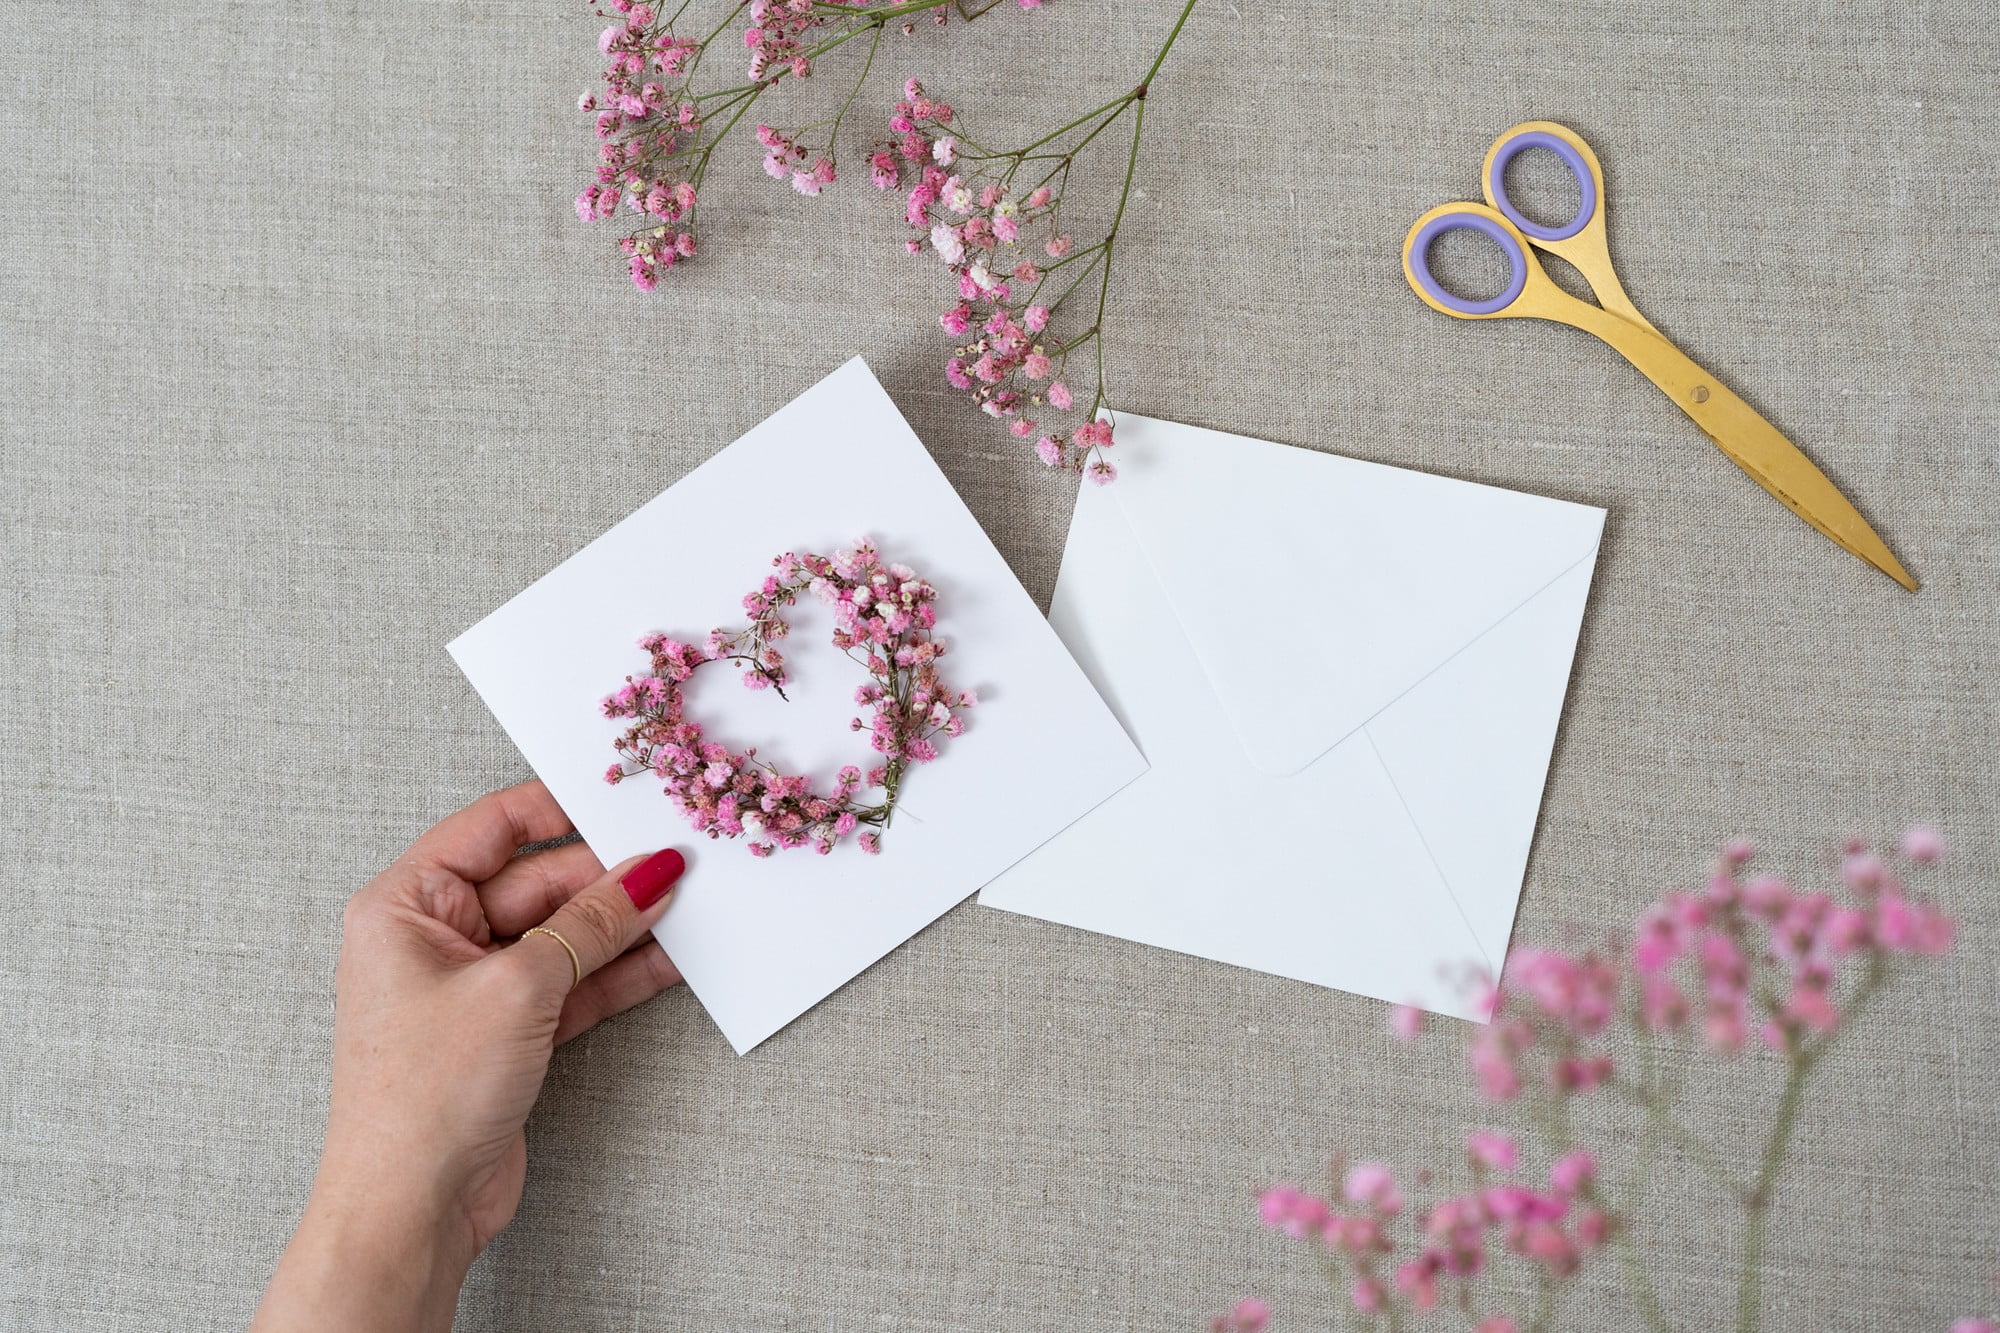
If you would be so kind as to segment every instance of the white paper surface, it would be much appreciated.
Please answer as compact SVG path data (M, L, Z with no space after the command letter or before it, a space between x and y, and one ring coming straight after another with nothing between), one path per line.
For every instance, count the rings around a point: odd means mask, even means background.
M1144 761L860 358L855 358L451 643L452 656L605 864L670 845L683 849L690 867L656 935L737 1052L754 1047L1143 771ZM940 759L910 770L881 855L869 857L847 842L825 857L801 848L754 860L743 839L712 841L691 831L650 778L604 783L619 725L600 716L599 699L649 663L634 641L650 629L696 641L711 628L742 624L741 602L783 550L830 552L871 536L887 560L910 564L939 588L937 636L948 644L943 678L980 696L963 735L943 742ZM823 788L841 763L869 764L866 737L846 729L864 673L830 646L831 615L808 598L797 607L787 648L790 702L743 689L723 663L698 672L688 693L690 713L733 747L753 744L783 771L812 773Z
M1460 979L1503 964L1601 533L1602 510L1120 413L1119 482L1080 492L1050 619L1147 757L1149 772L982 891L982 903L1255 969L1460 1016L1473 1016Z

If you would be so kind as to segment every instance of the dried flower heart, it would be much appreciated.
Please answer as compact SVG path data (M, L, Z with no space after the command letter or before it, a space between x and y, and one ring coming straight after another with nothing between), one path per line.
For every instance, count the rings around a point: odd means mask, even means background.
M779 848L811 846L822 855L855 831L863 852L878 853L907 767L937 758L939 738L962 734L964 711L977 702L971 692L951 690L935 668L946 646L934 637L936 589L907 566L883 563L871 542L830 556L788 552L773 559L774 572L742 601L751 623L738 631L712 630L699 645L648 633L638 643L651 657L650 673L630 677L601 703L605 718L633 720L614 744L619 758L604 775L613 785L648 773L664 781L664 792L695 828L713 838L748 836L751 854L766 857ZM790 678L777 644L790 633L784 613L805 590L831 606L835 615L834 645L865 668L870 679L854 697L873 717L852 719L852 730L866 730L881 761L865 774L853 764L841 768L829 793L816 792L807 777L782 774L749 748L738 752L705 737L703 727L685 714L684 685L705 663L728 661L738 665L746 688L783 690Z

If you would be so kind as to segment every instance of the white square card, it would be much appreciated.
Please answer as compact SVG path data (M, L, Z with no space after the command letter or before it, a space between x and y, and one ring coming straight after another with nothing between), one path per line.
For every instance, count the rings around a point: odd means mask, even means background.
M604 863L670 845L682 849L691 866L656 935L738 1053L757 1045L1143 772L1146 763L863 362L854 358L452 642L450 653ZM599 700L649 663L635 641L650 630L697 642L709 629L743 624L742 602L782 551L830 552L871 537L885 560L909 564L939 589L937 636L949 646L941 667L950 686L979 694L964 734L945 743L940 759L910 770L880 856L866 856L849 840L823 856L801 848L753 859L744 839L713 841L692 831L650 776L605 783L620 725L601 716ZM807 598L790 615L788 700L745 690L721 664L695 676L687 700L712 735L739 750L750 743L785 772L812 774L823 790L840 764L870 765L866 737L849 731L854 689L868 677L830 645L831 613Z

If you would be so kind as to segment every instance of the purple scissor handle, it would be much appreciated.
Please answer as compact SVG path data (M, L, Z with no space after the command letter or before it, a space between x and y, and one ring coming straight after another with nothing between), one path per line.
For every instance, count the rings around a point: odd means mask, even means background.
M1602 308L1655 333L1628 297L1611 265L1606 238L1602 167L1589 145L1572 130L1552 122L1530 121L1515 126L1497 138L1488 151L1481 174L1485 204L1447 205L1424 215L1411 230L1404 248L1404 271L1414 290L1433 308L1464 319L1545 315L1542 289L1551 286L1529 247L1544 249L1568 261L1585 277ZM1445 232L1461 229L1477 230L1497 242L1509 265L1509 281L1500 294L1484 301L1455 296L1438 283L1429 267L1429 247ZM1507 195L1504 179L1506 168L1517 155L1532 148L1552 151L1577 180L1580 207L1566 223L1549 227L1526 216ZM1523 302L1524 293L1537 299Z
M1516 127L1496 141L1487 154L1484 173L1485 199L1528 237L1541 242L1560 242L1578 235L1593 221L1600 201L1599 176L1594 157L1586 159L1587 145L1573 135L1567 138L1541 128ZM1577 213L1569 222L1552 228L1529 219L1514 205L1506 193L1504 181L1505 169L1521 151L1537 147L1553 152L1569 170L1579 187L1580 201Z
M1405 241L1404 264L1407 279L1432 306L1465 318L1486 318L1500 316L1519 299L1528 283L1531 266L1539 276L1540 266L1530 256L1520 233L1506 220L1491 209L1475 204L1443 205L1420 218ZM1439 237L1453 230L1474 230L1496 241L1509 264L1509 280L1498 295L1479 301L1452 293L1436 280L1429 267L1429 248Z

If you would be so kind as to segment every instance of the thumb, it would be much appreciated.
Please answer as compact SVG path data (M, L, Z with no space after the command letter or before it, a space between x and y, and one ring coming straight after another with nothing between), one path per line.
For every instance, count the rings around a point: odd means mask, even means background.
M573 985L614 960L642 939L667 910L675 883L686 869L683 855L671 848L621 862L593 884L574 895L541 924L510 947L552 992L566 995Z

